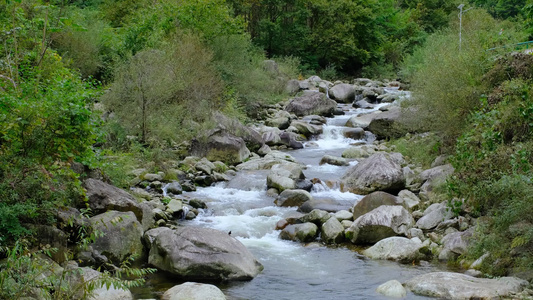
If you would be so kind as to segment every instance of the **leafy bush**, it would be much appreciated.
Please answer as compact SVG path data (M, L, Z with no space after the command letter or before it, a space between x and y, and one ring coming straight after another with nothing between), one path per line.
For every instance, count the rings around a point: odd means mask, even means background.
M462 130L469 126L468 117L470 113L480 107L480 96L485 92L487 87L483 81L483 77L492 65L492 57L495 53L483 50L518 40L522 35L515 32L510 24L503 24L493 20L484 10L474 9L463 16L462 37L462 46L460 52L458 48L459 44L457 34L459 29L454 22L451 28L430 36L427 40L425 46L418 49L406 60L406 67L403 74L408 76L412 83L413 96L411 101L407 102L409 109L405 110L406 122L418 130L436 130L441 134L445 145L451 145L460 134ZM502 37L497 34L502 26L506 26L506 36Z
M198 36L191 34L180 34L169 40L169 45L161 50L145 50L138 53L128 62L119 69L109 92L104 95L102 99L105 105L115 113L120 123L126 130L128 134L137 136L141 143L169 145L195 135L196 131L210 116L210 112L224 107L224 103L220 103L222 90L221 82L212 66L212 53L203 45Z
M495 275L507 275L510 271L517 272L531 269L533 265L533 220L530 213L533 209L532 183L533 169L533 154L531 150L533 146L532 132L533 92L530 81L519 79L504 82L496 88L500 101L489 102L486 97L482 99L483 106L469 117L471 128L465 131L457 141L456 152L453 161L456 171L449 187L452 195L465 199L473 215L484 215L488 217L479 229L474 247L469 250L468 257L474 259L486 253L490 253L482 266L482 270Z

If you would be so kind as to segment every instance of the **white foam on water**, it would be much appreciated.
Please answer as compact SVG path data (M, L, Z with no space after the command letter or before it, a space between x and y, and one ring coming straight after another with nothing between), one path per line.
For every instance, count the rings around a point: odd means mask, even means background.
M314 184L311 192L311 196L319 198L329 198L337 200L346 201L350 201L357 202L365 196L356 194L349 192L343 192L337 187L331 188L323 184Z
M231 235L235 237L254 238L260 239L273 231L277 222L282 219L282 216L287 212L294 209L271 206L254 209L250 209L241 214L237 212L226 211L226 215L211 215L208 213L201 214L190 223L199 226L212 228L226 232L231 232Z

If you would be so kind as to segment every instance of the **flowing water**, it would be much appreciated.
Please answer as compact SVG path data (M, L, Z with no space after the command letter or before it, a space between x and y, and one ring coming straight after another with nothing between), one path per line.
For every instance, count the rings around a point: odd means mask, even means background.
M200 199L206 202L209 208L198 215L197 219L181 222L186 226L200 226L213 228L229 233L243 243L264 266L264 271L251 281L221 284L218 285L229 299L388 299L375 292L376 287L389 280L395 279L402 281L423 273L435 271L437 267L428 264L418 265L404 265L388 261L375 261L367 259L358 253L356 248L348 245L338 246L327 246L317 243L304 244L278 239L279 231L274 230L276 222L294 213L297 209L277 207L273 204L274 199L266 194L266 177L269 171L241 171L231 181L204 188L199 188L196 192L186 193L186 196ZM286 151L298 161L308 166L304 172L307 178L318 178L323 181L339 179L349 166L343 167L317 164L324 155L340 156L343 150L355 143L366 143L372 136L360 141L344 138L342 132L346 121L354 114L370 112L379 108L379 105L370 110L354 109L349 106L342 106L347 114L329 119L324 128L324 133L315 140L309 142L303 149ZM330 188L322 184L315 184L310 194L317 198L328 198L355 203L360 200L362 196L349 193L343 193L337 188ZM178 283L169 281L162 273L150 279L147 284L147 289L137 293L137 297L157 297L161 292ZM409 293L407 299L424 299Z

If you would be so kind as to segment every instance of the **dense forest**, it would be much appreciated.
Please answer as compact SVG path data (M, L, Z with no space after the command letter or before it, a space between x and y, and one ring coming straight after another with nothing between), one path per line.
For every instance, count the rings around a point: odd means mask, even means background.
M490 252L482 271L500 276L533 268L533 187L531 182L533 174L533 56L524 53L511 55L514 44L531 40L533 36L533 1L473 0L466 2L461 25L458 17L460 1L439 0L118 0L65 1L61 0L5 0L0 2L0 257L20 258L30 251L41 250L31 224L55 224L58 208L83 204L86 197L81 181L84 177L72 166L79 166L86 171L97 172L118 187L129 187L127 171L139 165L150 165L156 171L164 167L163 161L185 157L191 139L214 127L213 114L219 112L245 123L252 121L258 107L286 100L285 84L287 80L317 75L328 80L351 80L357 77L398 79L410 85L414 97L404 104L408 136L388 141L412 160L426 164L439 155L447 155L457 171L440 189L452 209L464 204L464 210L475 216L485 216L480 237L465 257L474 258ZM17 283L7 280L9 268L0 270L0 298L9 298ZM276 76L267 71L263 62L268 59L276 60L279 70ZM92 237L80 231L79 244ZM432 132L417 138L410 137L422 132Z

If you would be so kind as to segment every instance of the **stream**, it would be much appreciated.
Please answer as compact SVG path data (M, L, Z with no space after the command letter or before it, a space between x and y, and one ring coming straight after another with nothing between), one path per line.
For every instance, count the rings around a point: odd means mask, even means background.
M436 271L441 267L424 263L417 265L404 265L390 261L377 261L368 259L359 254L355 246L347 244L336 246L328 246L318 243L304 244L278 239L279 232L274 229L278 221L293 214L297 208L276 207L273 202L275 199L267 195L266 178L269 171L261 171L239 171L237 175L228 182L222 182L210 187L200 188L195 192L184 193L184 196L203 200L210 208L200 213L195 220L180 222L186 226L202 226L228 232L244 244L264 266L264 271L251 281L216 284L224 293L228 299L377 299L390 299L377 293L376 288L387 281L395 279L401 282L420 274ZM307 179L318 178L323 181L339 179L350 166L319 165L320 159L325 155L341 156L341 152L355 143L372 143L373 136L367 136L365 140L354 140L343 137L344 124L354 114L367 113L378 109L383 105L379 104L370 109L356 109L349 105L340 105L346 114L327 119L327 123L323 127L323 134L305 144L303 149L285 151L307 167L304 171ZM138 299L147 298L158 298L167 289L181 282L167 280L164 274L155 274L150 277L143 289L134 291ZM329 198L356 203L362 196L350 193L343 193L337 188L331 188L317 182L310 193L316 198ZM407 299L427 299L408 292ZM350 165L358 163L354 160Z

